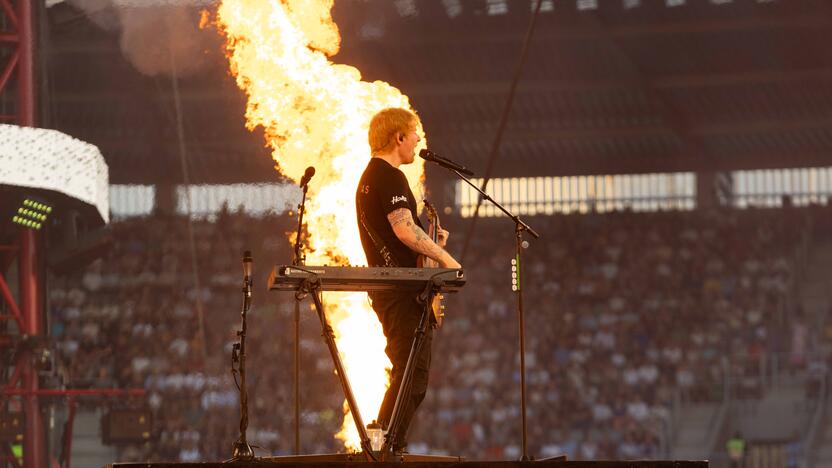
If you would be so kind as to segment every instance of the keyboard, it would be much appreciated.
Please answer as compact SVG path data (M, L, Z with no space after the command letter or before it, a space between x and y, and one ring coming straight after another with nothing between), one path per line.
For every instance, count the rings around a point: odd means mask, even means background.
M466 280L463 269L426 268L374 267L304 266L278 265L273 270L268 280L269 290L286 291L297 291L305 280L319 281L323 291L415 291L424 288L428 281L437 280L441 286L439 292L446 293L457 292L465 284Z

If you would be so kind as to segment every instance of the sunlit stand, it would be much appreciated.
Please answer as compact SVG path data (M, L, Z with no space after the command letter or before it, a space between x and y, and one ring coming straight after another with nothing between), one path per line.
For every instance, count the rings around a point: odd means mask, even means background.
M522 250L528 246L528 242L523 239L523 233L527 232L537 239L540 235L519 217L510 212L457 170L448 168L454 173L477 191L483 198L494 205L515 223L515 239L516 243L515 256L511 261L512 269L512 290L517 293L517 304L519 335L521 390L522 461L526 461L530 459L528 455L527 430L526 391L525 373L526 369L525 362L525 333L523 299L523 292L521 281L523 277L521 257ZM558 460L566 458L557 457Z

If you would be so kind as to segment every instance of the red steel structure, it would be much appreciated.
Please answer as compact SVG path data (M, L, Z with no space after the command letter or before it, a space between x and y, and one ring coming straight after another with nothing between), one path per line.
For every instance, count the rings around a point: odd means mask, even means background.
M10 378L0 388L1 402L7 403L11 397L21 398L25 421L23 448L23 467L39 468L54 465L47 452L46 435L39 398L44 397L63 397L69 407L63 449L63 466L70 467L72 425L77 399L87 397L141 397L146 393L143 389L56 390L39 388L38 371L35 365L36 351L46 339L45 308L42 302L45 271L42 271L44 247L40 232L14 225L18 232L11 243L0 246L0 303L6 303L0 310L7 310L9 315L0 315L0 321L15 322L18 336L0 337L0 349L3 353L12 352L12 348L24 340L36 345L19 347ZM8 59L0 73L0 93L16 104L12 113L0 114L0 122L31 127L36 126L36 88L34 64L35 38L33 0L0 0L0 28L0 49ZM19 468L20 462L7 447L0 447L0 460ZM18 293L16 299L7 281L8 273L16 262Z
M25 126L36 126L36 103L34 69L34 55L35 41L33 8L35 3L30 0L0 0L0 11L5 29L0 32L0 45L5 51L8 58L0 75L0 94L16 97L13 113L0 116L0 121ZM29 339L43 337L45 329L43 319L42 284L39 259L41 242L40 235L34 230L18 228L20 232L13 244L0 246L3 257L0 274L0 294L12 316L3 318L14 320L20 336ZM13 375L2 392L17 388L23 391L22 404L25 415L24 455L23 462L26 467L46 467L45 433L38 398L38 374L33 364L32 351L25 351L17 354ZM5 278L7 270L16 259L17 265L19 292L16 302ZM17 464L17 459L11 458L12 464Z

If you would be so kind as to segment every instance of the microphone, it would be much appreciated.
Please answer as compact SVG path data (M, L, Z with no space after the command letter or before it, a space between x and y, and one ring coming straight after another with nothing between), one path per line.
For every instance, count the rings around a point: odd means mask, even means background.
M302 188L306 188L309 182L314 175L315 173L315 169L313 166L309 166L305 171L305 172L301 179L300 183L300 187Z
M430 161L448 169L457 171L468 176L472 176L475 174L463 166L440 156L426 149L422 149L419 153L419 156L427 161Z
M243 261L242 259L243 271L244 277L247 283L250 279L252 274L252 261L251 252L247 250L244 252Z

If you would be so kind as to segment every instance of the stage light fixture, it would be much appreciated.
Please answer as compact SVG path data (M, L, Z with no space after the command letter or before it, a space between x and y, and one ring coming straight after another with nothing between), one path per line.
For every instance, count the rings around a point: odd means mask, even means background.
M28 228L38 230L45 224L47 218L51 213L53 208L49 205L40 201L29 198L25 198L20 206L12 218L13 222Z

